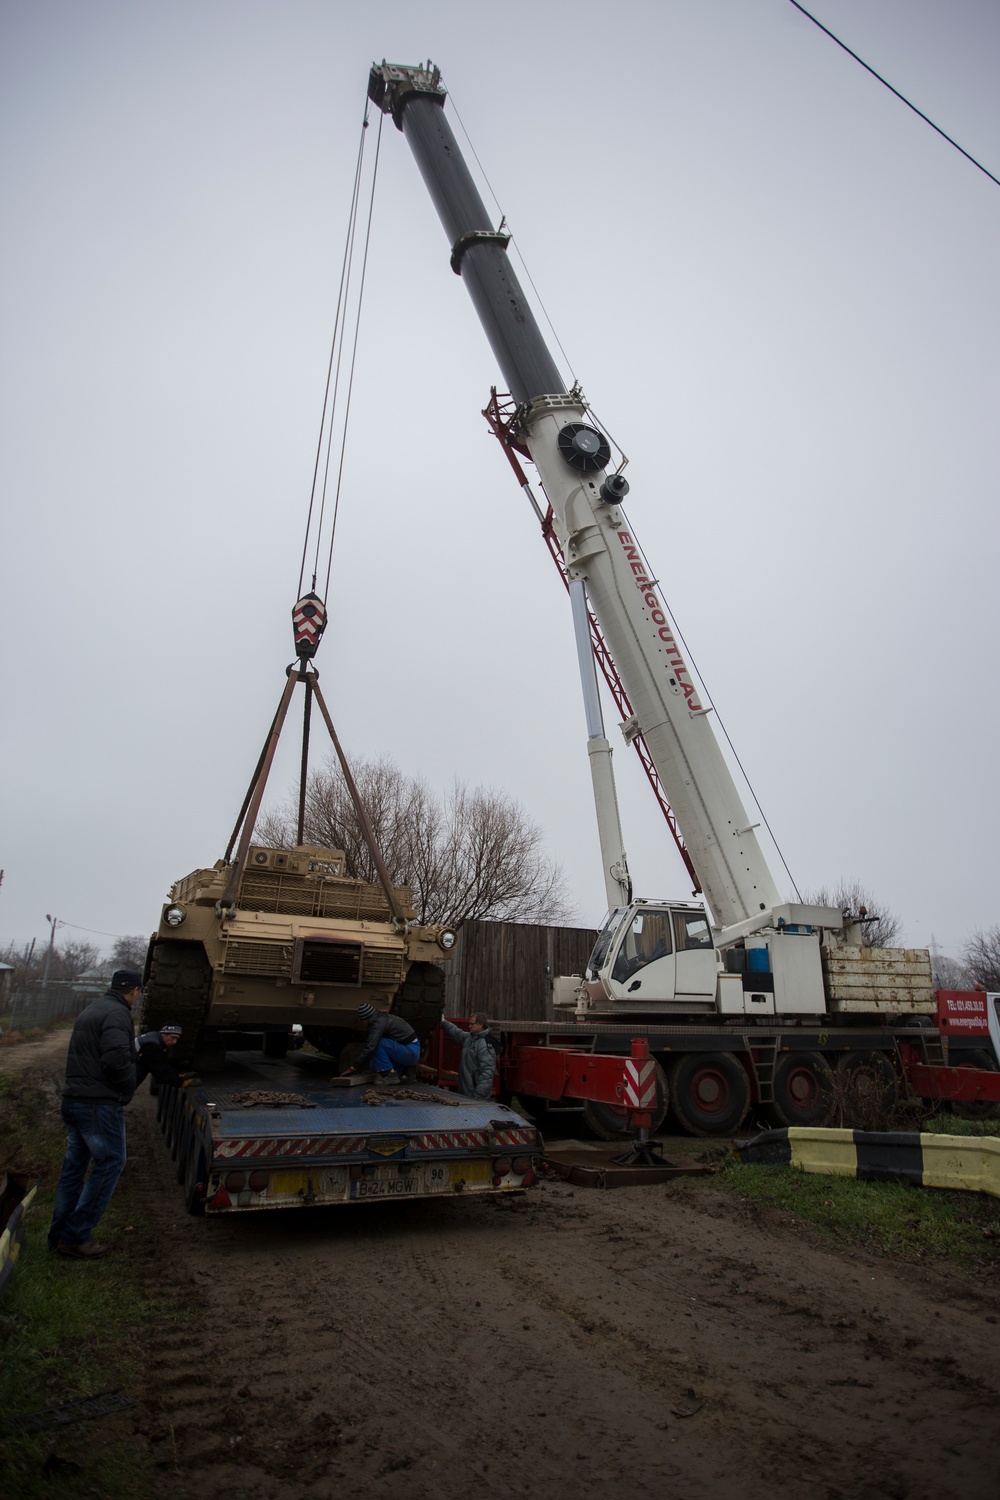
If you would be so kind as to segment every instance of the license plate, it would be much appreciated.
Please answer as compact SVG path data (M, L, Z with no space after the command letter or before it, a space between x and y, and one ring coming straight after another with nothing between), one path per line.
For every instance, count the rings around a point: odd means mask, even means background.
M367 1173L361 1178L351 1183L351 1200L410 1196L421 1192L421 1186L417 1172L400 1174L393 1165L377 1168L374 1173Z
M413 1196L423 1193L453 1192L457 1184L462 1183L469 1188L486 1187L490 1181L490 1163L481 1159L459 1162L431 1163L400 1174L395 1164L380 1166L372 1173L367 1173L360 1179L351 1183L351 1200Z
M310 1171L302 1170L287 1170L272 1172L268 1195L275 1197L306 1195L310 1190L321 1197L342 1195L347 1181L347 1167L334 1167Z

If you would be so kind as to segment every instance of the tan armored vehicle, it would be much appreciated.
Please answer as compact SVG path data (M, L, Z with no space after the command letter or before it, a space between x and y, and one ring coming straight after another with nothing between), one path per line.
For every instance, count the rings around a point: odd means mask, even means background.
M219 860L213 868L197 870L174 884L149 948L143 1026L149 1030L173 1020L184 1027L181 1048L205 1070L218 1066L226 1044L250 1046L248 1034L263 1035L266 1054L283 1056L294 1024L301 1024L309 1043L338 1058L346 1045L360 1038L356 1012L362 1000L406 1018L424 1038L442 1015L444 973L438 965L456 941L448 928L416 925L408 888L393 888L405 922L393 917L383 888L346 876L344 851L305 846L283 850L251 846L231 906L222 904L231 867Z

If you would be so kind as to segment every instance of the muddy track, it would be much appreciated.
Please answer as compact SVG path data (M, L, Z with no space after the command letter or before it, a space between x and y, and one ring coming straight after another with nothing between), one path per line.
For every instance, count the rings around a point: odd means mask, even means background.
M187 1313L149 1334L148 1383L135 1422L154 1459L156 1495L211 1500L303 1500L342 1492L360 1500L523 1495L568 1500L613 1496L789 1500L995 1500L1000 1379L999 1294L959 1278L831 1252L776 1217L763 1218L700 1181L605 1193L550 1183L524 1199L375 1205L198 1220L187 1216L147 1095L130 1106L128 1191L143 1200L152 1232L128 1250ZM673 1415L690 1388L702 1406L692 1417Z

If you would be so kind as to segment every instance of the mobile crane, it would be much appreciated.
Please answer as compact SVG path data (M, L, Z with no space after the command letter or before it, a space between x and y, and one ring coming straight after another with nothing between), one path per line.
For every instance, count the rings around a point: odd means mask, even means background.
M394 123L409 143L449 240L452 269L466 285L510 393L506 405L494 394L486 414L522 486L535 506L570 594L583 685L600 841L609 905L581 987L576 1021L591 1033L591 1051L627 1051L639 1020L647 1023L650 1049L669 1068L674 1109L681 1123L703 1135L735 1130L753 1099L769 1105L780 1124L817 1123L828 1108L831 1069L877 1063L887 1091L895 1088L905 1046L925 1069L947 1063L946 1045L931 1023L936 1004L929 955L925 950L873 949L864 944L864 910L853 917L835 908L782 899L711 723L711 716L622 507L630 486L577 384L567 389L508 259L508 232L494 228L449 124L440 70L432 64L404 66L381 62L370 69L368 96ZM623 733L642 750L651 779L661 789L685 864L704 903L635 898L625 855L594 667L594 647L624 716ZM510 1058L510 1085L543 1097L564 1098L566 1069L547 1069L539 1053L560 1039L545 1027L513 1041L524 1067ZM628 1118L594 1106L590 1123L613 1136ZM533 463L549 506L543 515L519 459ZM665 1111L669 1084L661 1071L658 1116Z

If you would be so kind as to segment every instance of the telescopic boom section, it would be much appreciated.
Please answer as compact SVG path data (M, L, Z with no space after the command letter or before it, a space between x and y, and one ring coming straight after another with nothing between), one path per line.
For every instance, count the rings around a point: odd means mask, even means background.
M494 230L444 114L445 91L437 68L383 64L372 66L368 94L394 121L409 142L450 241L452 269L465 281L507 385L520 406L518 434L540 474L571 581L581 579L633 707L636 721L674 812L718 929L748 922L781 903L779 895L693 679L619 503L628 487L619 476L608 475L612 457L605 437L586 421L587 405L578 389L567 390L506 255L507 235Z

